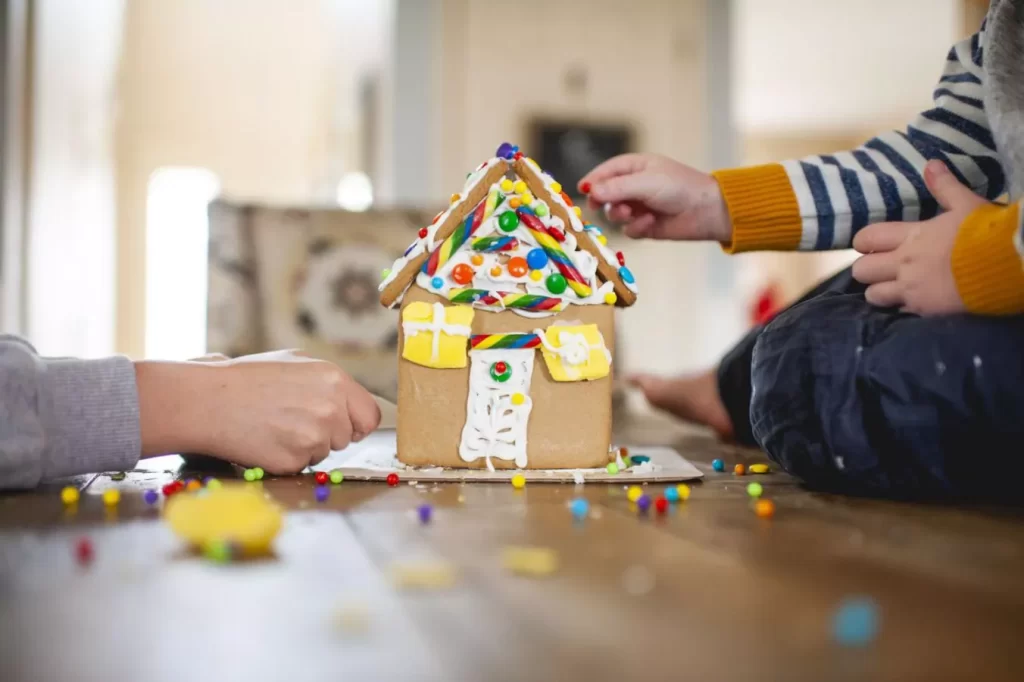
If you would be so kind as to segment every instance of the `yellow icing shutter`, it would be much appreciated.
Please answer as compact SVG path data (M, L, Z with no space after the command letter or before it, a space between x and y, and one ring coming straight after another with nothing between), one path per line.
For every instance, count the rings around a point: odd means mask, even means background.
M542 341L541 351L552 378L558 382L593 380L607 377L610 372L611 356L605 344L597 325L561 326L554 325L545 330L536 330Z
M404 337L403 358L413 363L432 368L463 368L467 366L467 351L474 311L471 306L445 306L440 303L412 302L402 310L402 324Z

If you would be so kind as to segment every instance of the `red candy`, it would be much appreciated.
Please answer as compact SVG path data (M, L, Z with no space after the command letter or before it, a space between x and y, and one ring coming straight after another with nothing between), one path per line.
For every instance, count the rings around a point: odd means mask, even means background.
M514 160L518 160L522 158L524 156L522 152L518 151L514 153Z
M623 252L620 251L616 253L616 256L620 266L624 266L625 264L625 258Z
M498 361L494 366L495 373L500 374L504 374L508 369L507 364L503 361Z
M583 182L580 186L580 191L584 194L589 194L592 188L591 182Z
M80 538L76 544L75 551L76 560L82 565L87 565L91 563L94 557L94 552L93 547L88 538Z
M428 229L425 227L419 230L418 235L420 239L423 239L427 237L428 233Z
M665 514L669 506L668 500L663 496L659 496L655 502L655 508L659 514Z
M557 228L551 227L547 229L551 236L559 242L565 242L565 236L563 232Z
M399 479L398 475L394 473L390 473L386 478L387 484L392 487L396 487L399 483Z
M453 280L457 283L463 285L467 285L471 283L475 275L473 268L467 264L463 263L460 263L453 268L451 275Z
M435 215L433 219L431 224L435 224L438 220L443 214L444 212L442 211Z
M177 492L177 491L173 483L163 485L162 492L165 497L169 497Z
M327 473L322 471L315 472L315 480L317 484L322 485L328 484L329 477Z
M507 267L510 274L515 277L521 277L526 275L529 269L527 262L523 257L513 257L507 262Z

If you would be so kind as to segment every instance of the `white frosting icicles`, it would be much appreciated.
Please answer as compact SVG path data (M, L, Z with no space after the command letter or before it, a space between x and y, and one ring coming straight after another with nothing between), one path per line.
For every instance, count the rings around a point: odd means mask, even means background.
M485 457L488 468L493 470L492 457L514 462L519 469L527 466L527 429L532 403L529 392L536 352L532 349L489 349L469 352L471 360L467 417L459 447L460 458L469 463Z

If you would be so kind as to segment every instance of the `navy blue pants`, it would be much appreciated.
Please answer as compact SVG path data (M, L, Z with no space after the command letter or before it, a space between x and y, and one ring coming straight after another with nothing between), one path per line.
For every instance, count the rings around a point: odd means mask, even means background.
M722 360L718 375L720 392L732 419L739 442L760 446L779 466L817 488L838 492L908 498L954 497L999 501L1024 500L1024 355L1024 316L993 318L964 315L928 319L870 306L863 297L864 288L846 270L825 282L762 328L755 329Z

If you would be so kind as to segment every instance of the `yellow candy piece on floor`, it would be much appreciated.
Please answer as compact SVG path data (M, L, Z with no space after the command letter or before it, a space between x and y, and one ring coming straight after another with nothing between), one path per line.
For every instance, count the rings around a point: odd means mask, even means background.
M69 486L62 489L61 494L61 499L65 505L71 505L78 502L80 497L79 492L76 488Z
M753 464L748 467L748 473L759 474L763 474L768 473L770 469L769 465L765 464Z
M627 497L630 502L635 502L644 494L643 489L639 486L631 486L627 492Z
M278 506L266 498L259 487L225 484L220 488L207 490L205 495L185 494L174 495L167 500L164 517L172 531L194 547L204 547L214 542L229 542L239 547L243 555L257 555L269 553L272 542L282 526L282 512Z
M393 586L399 589L438 589L451 587L456 583L457 571L452 563L441 561L425 561L416 563L400 564L392 566L389 573Z
M535 577L549 575L557 571L559 562L557 553L552 549L540 547L507 547L504 552L504 566L510 571L515 574Z

